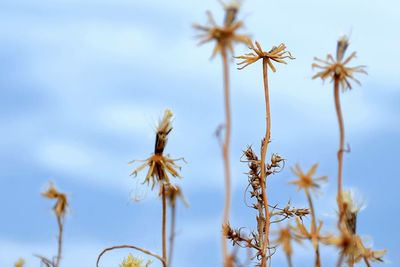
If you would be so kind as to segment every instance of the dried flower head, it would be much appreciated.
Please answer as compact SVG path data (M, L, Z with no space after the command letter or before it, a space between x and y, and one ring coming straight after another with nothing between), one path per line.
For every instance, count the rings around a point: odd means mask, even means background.
M282 42L278 47L274 46L268 52L264 52L259 42L255 41L255 45L250 41L248 41L249 47L253 52L246 54L243 56L234 57L243 60L236 65L242 66L237 69L242 69L256 62L260 59L264 59L273 72L277 72L272 62L273 61L279 63L287 64L286 59L295 59L290 52L285 50L287 48Z
M296 238L303 239L307 239L311 241L314 247L317 247L319 242L327 239L327 236L322 236L321 231L323 226L323 222L319 220L319 224L318 227L311 227L311 231L308 231L301 220L297 217L296 220L296 227L292 227L293 230L295 234Z
M179 197L187 208L189 205L187 200L183 194L182 190L179 186L170 184L166 188L166 198L168 199L169 203L171 206L175 206L176 205L176 201Z
M61 218L64 217L67 211L68 203L66 194L59 192L56 188L53 183L50 182L49 188L44 192L41 194L45 197L51 199L55 199L57 200L55 205L53 208L57 216L57 217Z
M176 165L175 161L179 160L181 159L172 159L167 155L163 154L168 138L168 136L172 129L171 120L173 115L171 111L168 109L166 109L163 118L161 119L157 128L155 145L154 154L144 161L144 163L134 170L131 174L135 176L142 170L147 167L149 167L147 174L143 183L149 184L151 179L152 185L152 190L157 183L161 182L167 185L170 184L168 173L175 177L182 178L178 172L180 170L180 166ZM130 163L136 162L134 161L128 162Z
M312 68L316 68L321 70L313 76L313 79L320 78L324 81L325 79L330 78L332 82L332 80L337 80L339 83L343 91L352 88L350 80L356 81L355 82L360 85L360 81L356 79L353 75L356 73L361 73L368 74L365 70L365 66L362 65L354 67L348 67L346 66L352 59L356 57L356 52L354 52L348 57L344 60L344 55L347 48L349 44L348 39L345 35L338 40L337 44L337 48L336 61L331 54L327 54L326 60L322 60L318 58L313 59L317 62L312 64Z
M147 264L144 264L144 260L142 259L137 258L133 256L131 255L133 254L129 254L127 258L124 259L120 265L120 267L148 267L151 263L151 261L150 260L145 263Z
M337 247L341 250L341 254L345 257L351 266L358 262L362 260L370 267L370 261L375 262L383 262L383 258L386 254L386 250L374 250L371 248L367 248L364 244L360 236L355 234L351 234L350 232L346 231L341 231L341 236L331 236L323 240L324 243L328 245L333 245Z
M292 244L292 240L300 244L301 243L301 239L297 236L292 233L292 228L289 224L287 227L279 229L276 240L273 242L275 243L282 246L283 250L286 254L286 255L291 256L293 252Z
M327 176L323 176L315 178L312 176L314 176L318 166L318 164L314 164L307 173L304 173L301 169L299 165L297 164L292 170L294 173L298 178L298 179L291 182L290 183L298 186L298 190L310 190L310 189L315 191L319 189L320 187L320 182L324 182L327 180Z
M361 209L363 205L354 201L354 196L352 191L343 191L342 194L342 201L344 216L344 221L348 230L352 233L350 234L356 234L357 218L358 213Z
M233 56L234 52L234 44L237 43L248 44L248 36L243 34L238 34L237 31L243 27L243 22L237 20L237 14L239 10L240 6L240 2L236 1L232 1L231 3L227 4L223 4L225 11L225 17L223 26L218 26L213 17L211 12L207 11L208 23L210 25L204 26L198 24L194 24L193 27L201 32L198 36L200 39L199 45L212 41L216 42L211 58L213 58L219 53L226 53L226 49L230 51Z
M23 258L19 258L17 262L15 263L15 267L24 267L25 263L25 260Z

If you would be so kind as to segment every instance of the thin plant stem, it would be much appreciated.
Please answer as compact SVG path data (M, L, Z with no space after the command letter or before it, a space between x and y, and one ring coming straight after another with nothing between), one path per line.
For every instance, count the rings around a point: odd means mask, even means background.
M271 126L270 105L269 101L268 80L267 59L263 58L263 78L265 95L266 115L266 131L264 139L262 143L261 160L261 181L262 195L264 203L265 215L265 237L264 241L262 245L262 261L261 266L264 267L266 266L267 257L266 255L267 245L269 248L269 239L270 217L268 205L268 200L266 190L266 177L265 162L268 145L270 140L271 130Z
M165 186L166 185L162 184L162 255L164 262L167 262L167 257L166 240L166 199L166 191Z
M62 217L57 215L57 221L59 230L58 241L58 247L57 256L56 258L55 267L59 267L61 261L62 255L62 251L63 233L63 224Z
M150 251L136 246L130 245L121 245L117 246L114 246L104 249L99 255L96 262L96 266L99 267L99 263L101 258L106 252L117 249L128 248L134 249L139 251L143 253L153 257L157 259L162 263L163 267L167 267L167 264L165 260L160 256Z
M339 207L339 227L344 219L344 214L342 202L342 182L343 160L343 156L345 149L344 144L345 140L345 136L344 123L341 108L339 90L339 78L335 76L334 81L334 91L335 107L337 115L338 121L339 126L340 136L339 148L337 153L338 163L338 172L337 181L338 185L337 190L338 190L337 195L337 199Z
M315 211L312 200L311 195L308 189L305 190L306 195L309 205L311 213L312 220L311 225L311 233L314 234L316 233L317 229L316 220ZM321 267L320 254L318 241L317 239L317 243L315 249L316 258L315 261L315 267Z
M364 261L367 267L371 267L371 266L369 262L365 257L364 260Z
M168 266L171 266L172 260L173 252L175 237L175 232L176 206L177 205L173 204L171 206L171 217L170 228L169 247L168 262Z
M288 267L293 267L292 260L291 256L288 254L286 254L287 259L288 263Z
M224 225L228 224L229 220L230 209L231 201L231 186L230 163L229 153L231 134L231 114L230 101L229 78L229 69L227 57L227 53L225 48L223 48L221 53L223 65L223 79L224 93L225 115L225 136L223 144L223 157L224 161L225 183L225 195L223 217L223 223ZM229 264L229 258L228 253L227 242L226 238L222 232L221 240L224 262L225 267Z

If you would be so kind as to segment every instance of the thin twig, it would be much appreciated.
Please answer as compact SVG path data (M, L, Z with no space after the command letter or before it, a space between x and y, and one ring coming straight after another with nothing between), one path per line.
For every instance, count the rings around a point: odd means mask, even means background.
M223 69L224 98L225 108L225 137L223 145L224 173L225 171L225 196L223 218L223 225L228 224L229 220L231 196L231 180L230 169L229 150L231 134L231 117L230 102L229 79L229 70L227 58L226 48L222 48L221 57L222 55ZM224 261L224 265L227 265L229 262L227 243L226 237L222 234L221 239L223 254Z
M267 59L263 58L263 78L265 94L266 114L266 130L265 137L262 143L261 160L261 181L262 195L264 203L265 215L265 237L264 241L262 245L262 259L261 266L265 267L267 258L266 253L267 247L269 247L269 239L270 217L268 205L268 200L266 190L266 181L265 160L268 146L270 138L271 123L270 110L269 95L268 86Z
M63 221L62 217L57 215L57 221L59 230L58 241L58 250L55 265L55 267L59 267L62 256L62 250L63 232Z
M308 189L305 190L311 213L312 222L311 223L311 234L313 235L317 232L316 217L314 208L312 200L311 195ZM321 266L320 255L318 240L315 248L316 259L315 260L315 267L319 267Z
M99 263L101 258L106 252L116 249L129 248L137 250L143 253L153 257L157 259L162 263L163 267L167 267L166 261L160 256L150 251L136 246L130 245L121 245L117 246L114 246L104 249L99 255L96 262L96 266L99 267Z
M164 262L167 262L167 257L166 240L166 197L165 186L166 185L162 184L162 253Z
M175 237L175 227L176 211L176 207L175 203L171 205L171 217L170 228L169 247L168 262L168 266L171 266L172 260L173 252Z
M342 180L343 160L343 156L345 149L345 134L343 118L341 108L340 102L339 87L339 77L335 76L334 81L334 91L335 107L337 115L338 121L339 126L340 136L339 148L337 153L338 163L338 172L337 181L338 185L337 199L339 207L339 227L344 219L344 214L342 202Z

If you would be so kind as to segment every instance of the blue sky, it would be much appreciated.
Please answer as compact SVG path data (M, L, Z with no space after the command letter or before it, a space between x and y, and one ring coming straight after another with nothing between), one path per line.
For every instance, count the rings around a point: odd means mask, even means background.
M175 266L220 266L219 228L221 217L223 196L222 161L214 131L223 120L221 65L219 57L210 62L212 44L197 47L192 22L206 23L205 10L211 10L219 22L223 18L218 1L125 1L61 0L51 1L3 0L0 4L0 209L0 266L11 266L18 257L25 257L28 267L40 265L32 254L55 255L56 225L51 203L40 196L50 179L70 196L71 211L66 222L64 266L94 266L96 256L105 247L116 244L132 243L160 252L160 205L156 193L139 186L144 174L135 179L128 176L133 167L126 163L133 159L145 159L153 150L155 124L165 108L171 108L175 114L174 127L166 151L174 157L184 156L189 163L183 165L181 185L191 205L189 209L178 206L178 235L174 260ZM388 266L400 266L399 236L396 226L398 219L396 197L399 186L397 165L400 146L400 84L399 80L400 38L396 26L400 24L397 1L290 1L283 4L267 1L248 1L244 3L241 17L245 19L245 31L261 42L265 49L284 42L296 58L270 76L272 124L272 141L270 151L279 153L288 159L285 170L269 181L270 201L284 205L289 199L298 206L306 205L304 197L286 184L293 178L290 167L297 163L307 168L316 161L320 163L319 173L330 176L331 182L323 188L325 193L316 200L318 216L333 223L335 200L336 154L338 135L331 84L312 80L311 62L314 56L322 57L335 51L335 43L340 34L351 34L349 51L357 50L358 57L353 64L366 64L369 76L358 76L364 85L342 95L347 141L353 150L345 156L344 176L345 186L359 193L367 206L359 216L359 232L377 248L388 248ZM264 129L264 111L261 66L257 64L238 72L232 64L233 135L232 139L233 205L231 220L233 226L253 226L254 214L245 207L242 198L246 182L246 166L239 162L242 150L249 144L259 145ZM129 251L119 251L105 256L102 266L116 266ZM298 260L296 266L311 266L306 245L295 256ZM329 249L324 249L326 267L335 262ZM278 253L275 265L284 265L284 258ZM145 198L138 203L131 201L136 194ZM239 46L236 51L239 55L247 50Z

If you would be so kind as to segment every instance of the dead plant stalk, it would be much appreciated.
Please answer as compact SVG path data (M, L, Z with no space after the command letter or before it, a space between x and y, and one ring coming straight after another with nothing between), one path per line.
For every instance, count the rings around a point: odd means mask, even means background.
M340 211L339 218L339 223L343 222L344 217L342 205L342 180L343 160L343 156L345 149L344 145L345 139L345 134L344 123L341 109L339 89L339 78L336 74L334 77L334 93L335 107L337 115L339 127L340 134L339 148L337 153L338 163L338 176L337 180L338 184L338 189L337 196L339 207L339 213Z
M224 162L225 182L225 198L224 203L223 222L223 226L229 222L229 218L231 201L231 184L230 163L229 150L230 152L231 127L231 109L230 105L229 76L229 68L228 64L226 48L224 47L221 52L222 61L223 65L223 79L224 93L225 115L225 136L223 144L223 158ZM228 255L227 242L226 237L222 233L221 239L223 251L223 256L225 260L228 259Z
M161 185L162 195L162 254L164 262L167 262L166 237L166 193L165 184L163 184Z
M266 178L265 163L266 155L271 133L271 123L270 106L269 99L268 82L268 78L267 59L263 57L263 78L265 95L266 115L266 130L265 137L263 141L261 155L261 181L262 195L264 203L266 221L265 224L265 242L263 242L262 251L262 267L266 265L266 253L267 245L269 248L269 237L270 219L270 215L268 207L268 199L266 191Z
M308 189L306 189L305 192L308 202L311 213L312 222L311 223L311 233L316 233L317 231L316 218L314 206L312 200L311 195ZM315 267L321 267L321 264L319 246L318 242L317 240L315 247L315 257L316 255L315 263Z

